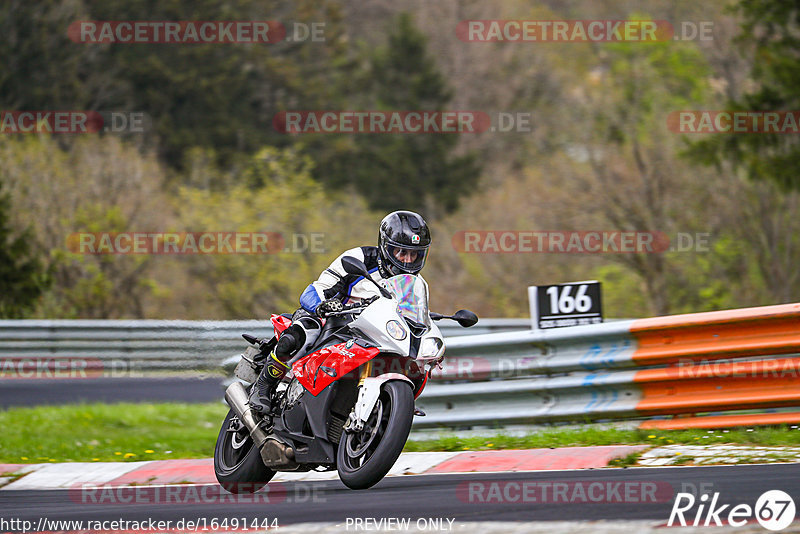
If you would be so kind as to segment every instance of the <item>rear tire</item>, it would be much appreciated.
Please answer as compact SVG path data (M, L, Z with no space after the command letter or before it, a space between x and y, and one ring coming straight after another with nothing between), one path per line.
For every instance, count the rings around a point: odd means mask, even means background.
M357 433L343 431L337 453L337 467L340 478L345 485L352 489L366 489L380 481L396 462L407 440L413 419L414 405L413 393L410 385L404 382L393 380L383 384L381 393L375 408L363 430Z
M237 432L229 431L233 420L235 426L239 418L230 409L222 424L215 447L214 460L214 467L216 478L223 488L232 493L254 493L270 481L276 473L264 465L258 450L244 425L239 423L243 429Z

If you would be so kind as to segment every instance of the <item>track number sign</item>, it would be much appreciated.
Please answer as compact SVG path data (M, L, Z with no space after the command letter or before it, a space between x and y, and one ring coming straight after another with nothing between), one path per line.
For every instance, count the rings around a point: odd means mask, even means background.
M561 284L541 286L534 286L529 288L533 324L534 328L542 329L593 324L602 322L602 315L600 281L584 281Z

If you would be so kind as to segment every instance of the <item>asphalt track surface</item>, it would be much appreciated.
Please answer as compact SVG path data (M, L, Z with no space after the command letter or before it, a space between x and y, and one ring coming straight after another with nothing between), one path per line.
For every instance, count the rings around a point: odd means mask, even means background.
M0 379L0 407L73 404L84 402L185 402L194 403L222 401L224 392L221 375L208 377L170 377L160 378L140 377L60 379Z
M719 504L731 504L727 511L737 504L755 505L757 498L767 490L782 489L797 501L800 497L800 464L612 469L515 473L403 476L387 478L371 489L357 492L347 489L338 481L294 482L275 482L268 495L270 502L222 503L207 499L203 502L134 503L108 502L101 504L82 504L79 492L67 490L20 491L0 491L0 517L36 521L43 517L49 520L172 520L188 520L236 518L277 520L278 526L314 522L346 522L348 518L412 518L452 518L455 525L466 522L491 521L653 520L667 522L676 492L685 491L698 494L720 492ZM465 486L476 481L485 485L513 483L584 482L584 486L597 481L604 483L655 483L669 492L658 491L656 502L556 502L471 502ZM687 517L696 513L696 506ZM233 496L224 494L229 501Z

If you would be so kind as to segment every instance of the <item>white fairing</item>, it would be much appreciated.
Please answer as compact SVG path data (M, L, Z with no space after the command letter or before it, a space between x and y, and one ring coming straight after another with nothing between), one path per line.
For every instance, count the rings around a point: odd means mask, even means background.
M350 324L351 328L356 328L378 344L381 352L390 352L408 356L410 350L411 333L402 317L397 313L397 300L381 298L371 304ZM403 340L397 340L390 336L386 329L386 324L391 320L397 321L406 334Z
M380 298L366 307L350 325L352 329L359 331L377 344L377 348L383 353L392 353L404 356L411 356L412 338L416 347L414 356L421 368L438 363L443 356L445 348L439 327L430 320L427 298L427 286L423 280L407 275L402 275L388 280L384 287L394 294L394 298ZM408 382L413 388L413 383L406 377L400 374L390 373L375 377L366 378L359 389L359 396L345 430L360 430L372 412L380 394L382 383L391 380L402 380ZM406 319L410 320L417 325L417 336L412 332ZM387 328L388 322L395 322L392 329Z
M397 312L397 301L381 298L370 305L349 325L363 333L376 343L381 352L388 352L403 355L409 355L412 335L404 320ZM434 322L426 333L421 337L420 346L424 346L426 338L434 338L442 341L441 349L435 356L417 357L420 362L433 359L441 358L444 353L443 337L438 327ZM391 319L398 322L406 333L404 339L398 341L388 334L386 325Z
M381 352L388 352L408 356L411 352L411 341L414 335L405 319L413 321L419 326L424 326L425 332L420 337L419 352L414 356L422 362L442 357L444 352L443 338L437 325L430 320L428 305L428 286L422 278L411 275L399 275L382 281L382 285L394 295L393 299L381 298L371 304L351 323L351 327L362 332L377 344ZM441 349L432 354L422 353L427 338L436 338ZM405 334L401 339L391 335L386 325L390 322L395 322L395 336L398 330Z

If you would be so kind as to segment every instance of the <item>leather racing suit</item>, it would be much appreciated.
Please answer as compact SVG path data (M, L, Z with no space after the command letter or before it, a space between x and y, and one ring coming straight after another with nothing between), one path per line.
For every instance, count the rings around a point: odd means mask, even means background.
M281 380L288 370L292 361L307 354L318 338L321 331L321 321L315 312L320 304L331 299L338 299L344 304L361 300L378 294L377 288L362 276L350 274L345 271L341 261L344 256L350 256L363 261L376 283L393 276L382 267L378 246L363 246L347 250L340 255L322 272L317 280L311 283L301 295L300 300L301 307L296 310L292 317L292 325L281 334L274 351L269 355L250 397L250 404L257 412L269 412L269 397L275 385ZM384 277L384 272L390 275Z

